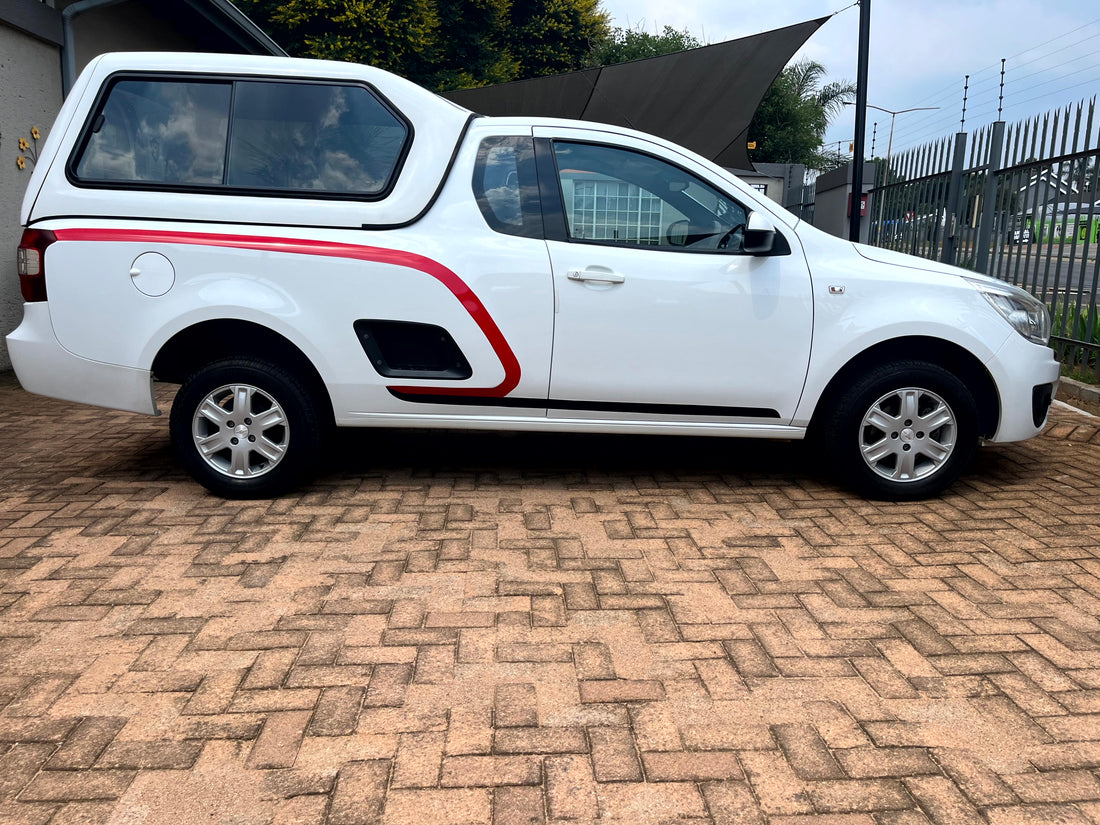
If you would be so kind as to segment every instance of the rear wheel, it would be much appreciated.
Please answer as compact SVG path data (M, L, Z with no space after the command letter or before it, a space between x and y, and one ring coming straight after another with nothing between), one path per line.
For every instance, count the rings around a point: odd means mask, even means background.
M825 446L832 463L852 486L869 497L893 500L916 499L936 495L953 483L965 469L978 446L977 409L973 395L955 375L936 365L915 360L884 365L869 372L840 397L824 429Z
M321 452L324 430L316 399L296 377L278 365L255 359L226 359L196 370L182 385L172 406L170 425L172 441L183 465L196 480L214 493L229 498L260 498L280 494L302 480L313 468Z

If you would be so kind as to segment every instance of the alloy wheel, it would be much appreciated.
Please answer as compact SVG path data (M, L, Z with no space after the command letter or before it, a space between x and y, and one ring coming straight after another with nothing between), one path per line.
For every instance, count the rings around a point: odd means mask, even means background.
M958 435L958 423L951 407L937 394L923 388L907 387L886 393L868 409L861 422L859 433L860 452L868 467L880 477L898 482L912 482L931 476L947 463L955 447Z
M209 466L221 474L235 478L252 478L271 472L283 460L289 445L290 434L285 411L273 396L256 386L238 383L221 386L208 393L196 409L192 423L192 436L199 455Z

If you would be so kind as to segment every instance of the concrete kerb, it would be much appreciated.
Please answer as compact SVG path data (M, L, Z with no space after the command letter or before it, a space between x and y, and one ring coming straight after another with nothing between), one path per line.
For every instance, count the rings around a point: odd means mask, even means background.
M1084 401L1095 404L1100 404L1100 386L1089 384L1062 376L1057 396L1063 400L1070 398Z

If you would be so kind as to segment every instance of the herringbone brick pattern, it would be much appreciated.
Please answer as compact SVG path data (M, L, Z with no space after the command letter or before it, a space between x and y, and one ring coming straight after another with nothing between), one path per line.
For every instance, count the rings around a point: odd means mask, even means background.
M856 499L815 474L813 456L800 445L660 439L417 433L352 434L341 441L342 460L307 491L273 502L228 502L211 497L181 476L168 449L165 421L35 399L8 378L0 378L0 823L117 823L700 823L880 825L1100 823L1100 422L1059 411L1048 434L1027 444L983 450L970 475L946 497L922 504L883 504Z

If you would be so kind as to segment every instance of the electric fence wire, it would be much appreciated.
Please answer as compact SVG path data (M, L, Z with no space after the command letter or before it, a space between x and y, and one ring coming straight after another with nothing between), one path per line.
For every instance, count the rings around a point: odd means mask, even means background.
M1007 57L1006 60L1011 61L1018 57L1041 48L1092 26L1100 24L1100 17L1060 35ZM953 96L957 93L957 82L952 82L931 93L924 99L917 101L915 105L919 105ZM993 64L981 68L971 73L972 78L978 77L987 72L996 72L1000 67L999 61ZM1061 51L1099 37L1100 33L1096 33L1073 43L1058 47L1057 51ZM1051 51L1037 56L1021 64L1013 64L1016 68L1028 65L1051 56L1056 50Z
M1100 86L1100 81L1094 76L1071 84L1064 81L1092 71L1100 76L1100 63L1094 63L1071 72L1063 72L1056 76L1029 85L1019 86L1026 79L1049 75L1050 68L1017 76L1009 75L1006 83L1014 98L1005 103L1008 109L1018 109L1029 103L1050 98L1054 95L1091 84ZM896 139L902 141L914 140L911 136L945 128L954 118L949 109L947 114L932 114L910 119L903 127L898 129ZM998 109L996 101L987 98L988 102L971 107L971 119L980 121L982 116L994 113ZM986 91L992 92L997 83L995 78L979 83L974 83L972 75L971 97L980 99ZM1094 53L1088 53L1061 62L1059 68L1063 69L1082 60L1097 59ZM1054 83L1063 83L1061 87L1035 96L1020 98L1024 94ZM948 99L957 98L957 91L949 95Z
M1006 99L1007 121L1036 115L1024 108L1029 104L1044 100L1054 100L1068 92L1087 86L1100 87L1100 66L1095 48L1091 47L1073 57L1072 50L1100 39L1100 30L1066 43L1062 42L1076 34L1097 26L1100 22L1098 18L1014 54L1006 58L1006 89L1012 97ZM914 105L941 105L940 110L912 117L900 124L895 136L895 144L899 151L944 135L951 130L950 124L957 119L955 111L961 87L959 81L953 81L917 101ZM970 86L971 100L987 98L987 93L999 83L1000 60L994 64L984 67L972 73ZM972 121L981 122L984 116L994 113L997 108L996 101L973 106L969 116ZM1041 66L1027 73L1014 75L1015 70L1056 60L1056 65ZM1092 63L1069 73L1063 72L1064 68L1091 59ZM1021 98L1021 96L1052 84L1062 84L1039 94ZM1066 82L1089 72L1097 73L1077 82ZM1035 83L1021 86L1026 80L1047 77ZM1026 60L1017 60L1030 54ZM1056 70L1058 75L1049 77Z

